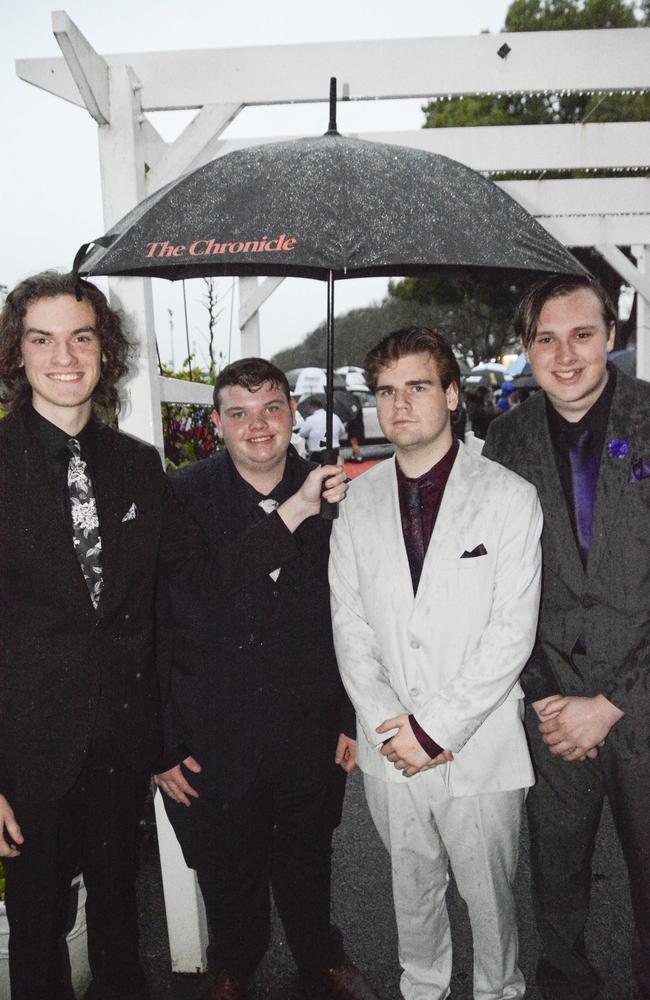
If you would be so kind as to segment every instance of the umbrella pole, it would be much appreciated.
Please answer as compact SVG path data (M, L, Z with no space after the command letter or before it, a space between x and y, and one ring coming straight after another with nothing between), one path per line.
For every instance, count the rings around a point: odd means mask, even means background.
M332 451L333 435L333 413L334 391L333 380L334 358L334 284L333 273L330 269L328 273L327 292L327 340L326 373L327 380L326 387L326 452Z
M336 464L337 458L333 448L333 415L334 393L333 373L334 363L334 280L333 273L330 269L328 273L327 290L327 327L326 388L326 448L323 456L324 464ZM321 506L321 518L331 520L338 518L338 504L332 504L322 501Z

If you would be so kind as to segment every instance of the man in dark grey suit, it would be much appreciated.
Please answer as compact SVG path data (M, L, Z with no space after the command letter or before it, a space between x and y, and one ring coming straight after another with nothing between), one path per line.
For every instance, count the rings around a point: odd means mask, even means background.
M527 725L538 777L527 801L531 839L531 860L536 913L543 948L536 976L547 1000L583 1000L599 996L601 980L586 954L584 931L588 913L593 849L605 795L609 800L628 869L636 929L633 956L634 1000L650 999L650 541L650 385L607 366L607 352L613 345L616 326L615 309L602 287L586 278L552 276L531 287L517 310L514 323L542 392L491 425L483 452L536 485L544 513L542 606L536 646L521 679L529 702Z
M155 449L106 425L95 414L115 411L118 380L126 373L129 347L118 317L97 287L72 275L50 272L26 278L9 295L0 317L0 401L11 413L0 421L0 853L7 865L6 903L10 929L9 958L12 1000L68 1000L70 990L65 934L71 877L81 865L87 891L86 911L93 1000L144 1000L148 991L138 955L135 886L138 823L149 781L149 770L161 747L158 688L153 656L154 594L158 567L198 588L225 596L299 555L292 532L304 518L319 512L321 480L329 474L318 469L273 515L238 539L236 547L223 538L210 547L174 498ZM334 485L332 499L341 499L341 491Z

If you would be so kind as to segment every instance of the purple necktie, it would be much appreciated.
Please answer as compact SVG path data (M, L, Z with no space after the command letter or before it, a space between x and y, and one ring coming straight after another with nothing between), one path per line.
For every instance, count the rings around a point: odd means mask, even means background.
M575 521L578 541L583 563L586 566L592 539L592 530L599 468L598 461L590 450L591 434L590 430L582 430L576 443L570 447L569 452Z

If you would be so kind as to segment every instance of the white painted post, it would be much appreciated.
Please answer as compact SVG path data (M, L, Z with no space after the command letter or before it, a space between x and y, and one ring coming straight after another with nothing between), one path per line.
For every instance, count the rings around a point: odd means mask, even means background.
M650 298L638 292L637 297L637 377L650 381ZM631 252L635 257L638 270L644 275L648 275L648 262L650 255L650 245L634 245Z
M242 303L248 298L256 295L258 287L258 279L255 275L248 277L240 277L238 281L240 304L240 316L239 321L241 341L241 357L260 357L261 346L259 313L257 307L242 320Z
M206 972L207 968L206 952L208 940L205 910L195 872L186 866L177 840L164 808L161 791L157 789L154 799L157 830L167 922L173 972L182 973Z
M261 349L259 308L283 281L283 277L266 277L263 282L259 285L257 277L245 277L239 278L239 296L240 300L239 315L239 323L241 338L241 347L242 357L261 356Z
M112 66L110 76L110 123L99 127L99 142L104 218L107 229L145 197L145 145L139 96L140 84L129 66ZM154 329L153 304L150 279L116 278L109 281L111 303L125 314L129 331L137 351L137 357L126 385L127 404L120 419L121 429L154 444L163 456L163 441Z

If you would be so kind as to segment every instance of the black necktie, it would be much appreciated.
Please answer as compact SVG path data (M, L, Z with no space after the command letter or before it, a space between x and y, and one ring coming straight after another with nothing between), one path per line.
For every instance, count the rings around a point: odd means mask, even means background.
M80 458L80 444L76 438L72 438L66 443L71 456L68 465L68 489L70 499L74 546L89 592L94 608L97 609L103 585L101 558L101 540L96 502L91 478L86 463Z
M279 502L272 498L265 498L259 502L258 506L267 514L273 513L279 507ZM270 571L269 575L275 583L279 578L281 567Z
M571 445L569 453L574 510L578 542L583 562L586 565L592 540L592 532L599 466L597 460L590 450L591 432L585 429L579 435L575 444Z

